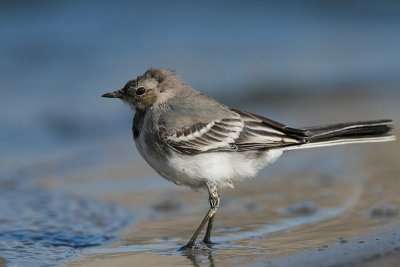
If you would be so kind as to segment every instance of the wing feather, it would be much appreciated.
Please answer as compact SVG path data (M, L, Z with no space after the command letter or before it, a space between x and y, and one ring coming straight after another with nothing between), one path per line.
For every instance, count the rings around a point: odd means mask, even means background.
M192 154L197 153L216 151L233 151L264 150L301 144L307 142L307 131L291 128L277 122L262 117L257 115L236 110L231 110L234 111L232 117L219 119L206 123L200 122L176 131L173 135L168 136L164 139L170 146L179 152Z

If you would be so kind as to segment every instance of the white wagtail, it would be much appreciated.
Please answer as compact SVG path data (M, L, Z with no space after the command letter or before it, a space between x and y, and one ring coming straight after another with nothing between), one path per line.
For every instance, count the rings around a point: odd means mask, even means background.
M220 188L232 187L235 182L255 176L260 169L276 160L284 151L306 148L355 143L392 141L396 138L388 133L393 127L393 120L381 120L345 123L296 129L258 115L228 107L193 89L171 70L151 68L142 75L133 80L128 81L122 89L101 96L121 99L136 111L133 121L132 131L136 147L147 163L163 177L176 184L188 186L194 190L208 189L210 209L188 243L182 249L193 249L198 236L208 221L208 225L203 242L209 247L212 243L210 238L214 217L220 202L219 193Z

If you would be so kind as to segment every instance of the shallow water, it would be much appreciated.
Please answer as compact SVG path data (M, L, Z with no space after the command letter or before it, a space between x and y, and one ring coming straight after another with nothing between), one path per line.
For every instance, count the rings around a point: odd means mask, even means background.
M8 266L52 266L56 263L64 262L81 254L81 251L85 248L107 244L115 239L119 231L131 221L132 213L129 209L85 197L79 197L57 191L49 191L37 186L27 185L23 179L14 179L10 180L4 179L0 180L0 256L5 259Z

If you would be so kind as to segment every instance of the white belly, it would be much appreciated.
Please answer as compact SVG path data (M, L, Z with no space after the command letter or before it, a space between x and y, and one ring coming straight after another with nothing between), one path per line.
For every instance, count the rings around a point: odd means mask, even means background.
M251 151L247 152L219 152L203 153L195 155L185 155L174 152L169 156L164 156L156 154L148 149L147 145L136 143L138 150L146 161L161 175L165 178L177 184L188 186L195 190L205 187L205 181L209 180L215 182L220 188L229 187L233 187L234 182L253 177L265 166L274 162L282 154L282 150L273 150L261 152L257 156L256 152Z

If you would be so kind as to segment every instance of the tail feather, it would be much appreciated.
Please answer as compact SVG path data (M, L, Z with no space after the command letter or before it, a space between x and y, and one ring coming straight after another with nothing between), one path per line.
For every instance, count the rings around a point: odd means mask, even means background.
M292 146L285 147L284 150L288 150L335 145L354 143L379 142L391 141L395 140L395 136L389 133L393 128L393 120L376 120L374 121L368 121L344 123L330 125L309 127L303 128L306 134L305 143Z

